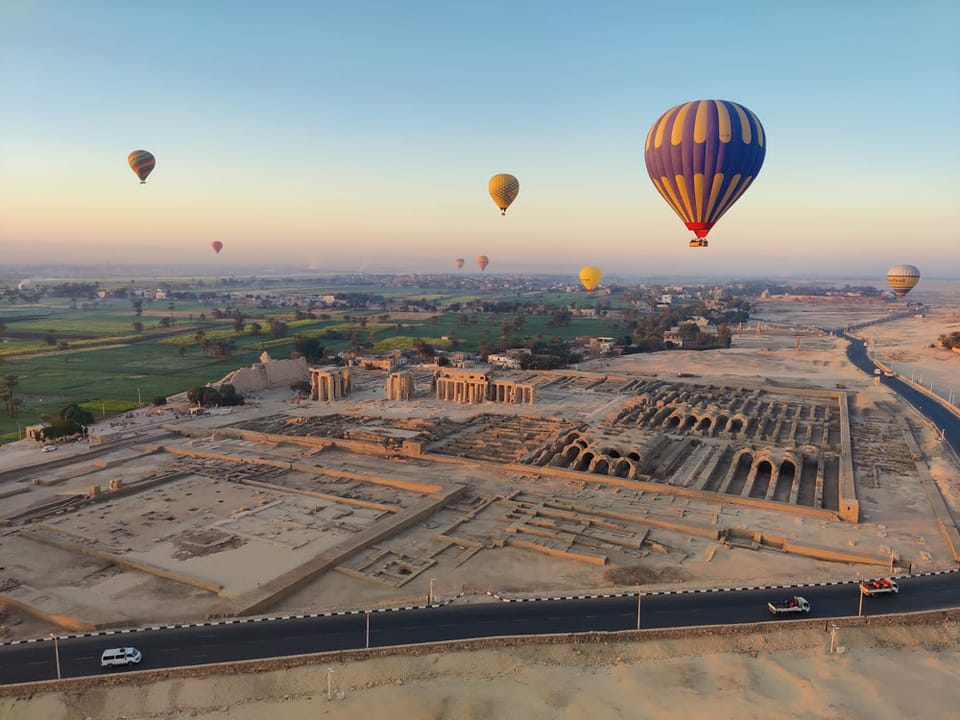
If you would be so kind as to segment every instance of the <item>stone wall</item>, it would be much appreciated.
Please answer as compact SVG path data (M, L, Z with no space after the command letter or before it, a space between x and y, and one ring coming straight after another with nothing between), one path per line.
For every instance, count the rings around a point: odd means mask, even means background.
M343 399L350 395L351 389L350 370L336 368L328 369L320 369L314 368L310 370L311 392L311 400L332 401Z
M412 398L414 394L415 388L413 376L409 372L403 371L401 372L391 373L388 377L385 389L385 398L388 400L408 400Z
M241 368L232 372L221 379L217 385L230 384L241 394L257 391L272 387L289 386L297 382L309 380L310 372L306 359L302 357L294 360L273 360L265 350L260 357L260 362L254 364L247 368Z

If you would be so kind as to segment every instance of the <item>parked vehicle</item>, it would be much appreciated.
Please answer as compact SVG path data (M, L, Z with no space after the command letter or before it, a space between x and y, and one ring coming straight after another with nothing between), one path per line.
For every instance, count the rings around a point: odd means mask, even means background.
M898 585L892 578L879 578L881 579L862 580L860 583L860 590L864 595L873 596L887 594L896 594L900 591Z
M140 651L133 647L123 647L104 650L101 656L101 668L116 666L136 665L140 663L142 659L142 655Z
M46 445L42 447L42 451L43 453L47 453L52 452L58 450L58 447L55 445Z
M791 598L768 602L768 608L770 612L776 615L794 613L809 613L811 609L811 605L805 598L798 596L794 596Z

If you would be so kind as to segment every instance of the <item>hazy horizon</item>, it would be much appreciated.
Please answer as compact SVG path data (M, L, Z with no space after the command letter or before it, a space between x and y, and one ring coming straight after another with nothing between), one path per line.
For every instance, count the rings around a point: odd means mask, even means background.
M17 264L0 267L0 287L12 288L25 281L53 284L65 282L149 282L256 278L267 279L307 279L330 280L343 276L362 276L370 279L415 276L448 276L453 279L524 278L567 279L572 286L580 284L576 270L499 272L488 269L482 272L478 268L465 266L463 270L450 269L407 271L385 268L312 270L293 266L236 265L224 264L219 268L195 267L170 264L111 264L61 265L50 263ZM885 273L879 276L850 274L758 273L715 273L699 275L691 273L639 274L612 271L604 273L602 285L641 283L697 283L704 284L769 281L788 285L817 284L836 286L853 285L874 286L888 292ZM940 291L954 288L960 278L947 275L924 276L909 298L913 300L926 289Z

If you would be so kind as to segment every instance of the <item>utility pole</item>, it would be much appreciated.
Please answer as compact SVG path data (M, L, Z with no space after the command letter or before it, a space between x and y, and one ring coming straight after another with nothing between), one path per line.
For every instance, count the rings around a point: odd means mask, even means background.
M831 634L831 638L830 653L833 654L837 652L839 647L839 643L838 632L839 626L835 624L831 624L830 627Z
M641 601L642 595L638 587L637 608L637 625L636 629L639 631L641 627L641 619L640 619Z
M61 669L59 653L58 644L58 635L51 633L50 636L53 639L55 652L55 658L57 678L58 680L62 679L61 673Z
M365 642L365 646L368 650L370 646L370 610L366 609L366 623Z
M435 578L430 578L429 585L429 594L428 605L432 606L434 603L434 586Z
M858 583L859 598L858 613L858 617L862 617L863 596L864 594L859 582Z
M327 697L328 701L332 700L332 677L335 672L335 668L328 668L327 685Z

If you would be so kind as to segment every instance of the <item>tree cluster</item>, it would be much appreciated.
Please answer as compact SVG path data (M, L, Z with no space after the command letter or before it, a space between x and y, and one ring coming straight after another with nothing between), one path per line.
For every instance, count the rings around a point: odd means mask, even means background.
M190 402L204 407L217 406L235 406L244 404L244 399L241 394L237 392L235 388L232 384L225 383L218 389L211 386L195 386L188 391L187 397Z
M62 408L55 417L45 416L43 418L47 426L42 429L42 434L45 439L58 438L81 433L84 427L94 424L95 420L93 413L80 407L75 403L70 403Z
M300 356L305 357L308 362L313 363L319 362L323 359L325 351L325 346L321 344L318 338L299 334L294 336L294 352Z
M960 348L960 331L955 331L951 333L939 336L938 342L943 348L952 350L955 348Z

